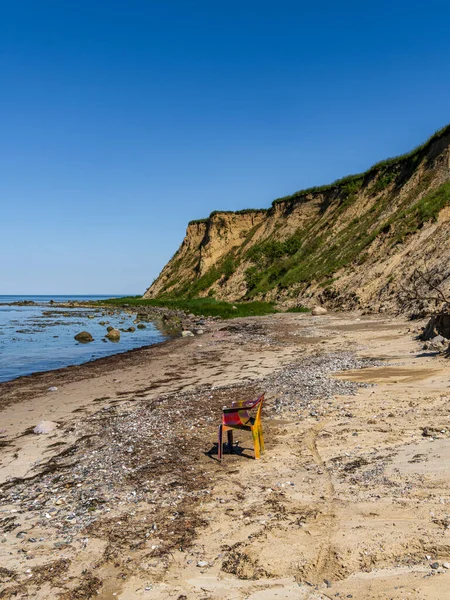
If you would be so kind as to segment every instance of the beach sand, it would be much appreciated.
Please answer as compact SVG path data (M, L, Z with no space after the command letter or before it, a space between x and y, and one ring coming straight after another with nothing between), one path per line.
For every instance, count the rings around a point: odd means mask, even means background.
M184 338L81 365L0 384L0 598L132 600L136 598L262 600L346 598L363 599L442 599L450 597L450 465L450 360L427 350L415 339L419 323L382 315L330 314L320 317L291 313L212 323L204 335ZM224 453L222 464L217 461L217 431L222 407L236 399L253 397L266 391L263 418L267 452L255 462L249 432L235 432L235 454ZM37 435L31 431L43 419L58 424L49 434Z

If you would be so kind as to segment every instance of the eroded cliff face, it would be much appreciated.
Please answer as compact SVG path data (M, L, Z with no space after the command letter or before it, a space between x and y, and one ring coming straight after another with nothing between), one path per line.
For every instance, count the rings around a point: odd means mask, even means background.
M381 308L395 305L402 285L416 265L423 264L430 266L450 261L450 126L439 132L425 144L408 155L380 163L365 173L345 178L333 184L304 191L276 201L266 210L247 210L236 212L215 212L208 219L190 223L180 248L145 294L149 298L164 296L212 296L231 301L258 298L275 300L287 306L299 303L309 304L317 299L331 306L346 308L355 307Z

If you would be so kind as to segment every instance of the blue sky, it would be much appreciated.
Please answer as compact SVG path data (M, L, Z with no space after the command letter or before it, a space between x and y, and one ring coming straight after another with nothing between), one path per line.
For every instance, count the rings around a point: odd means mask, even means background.
M448 2L349 2L165 0L145 1L0 0L0 293L142 293L181 243L188 221L207 216L212 210L268 207L273 199L312 185L318 185L364 169L379 160L411 149L450 121L450 7Z

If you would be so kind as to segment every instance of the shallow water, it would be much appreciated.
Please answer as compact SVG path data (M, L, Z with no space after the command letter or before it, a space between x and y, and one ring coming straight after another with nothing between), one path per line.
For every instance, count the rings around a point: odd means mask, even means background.
M71 299L82 300L107 298L96 296L65 296L39 297L0 296L0 378L0 382L11 380L23 375L79 364L132 349L161 342L168 338L150 322L145 322L146 329L138 329L134 332L121 332L120 342L111 342L105 338L107 325L101 326L98 321L109 321L109 325L119 329L126 329L131 326L136 327L135 314L119 313L112 315L102 315L105 309L78 308L54 308L47 302L51 299L59 303ZM73 337L81 331L89 331L94 338L93 342L83 344L76 341ZM40 305L18 306L1 305L5 302L13 302L19 300L35 300Z

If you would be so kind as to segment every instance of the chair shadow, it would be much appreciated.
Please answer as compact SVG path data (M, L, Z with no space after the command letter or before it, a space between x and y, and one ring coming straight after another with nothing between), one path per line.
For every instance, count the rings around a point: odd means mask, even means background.
M252 451L254 448L245 448L240 446L239 442L235 442L233 446L233 452L230 453L227 443L224 443L223 450L223 460L227 456L237 456L249 459L254 459L254 455L246 453L246 451ZM218 458L218 444L216 441L209 450L204 452L205 456L207 456L211 459L220 462Z

